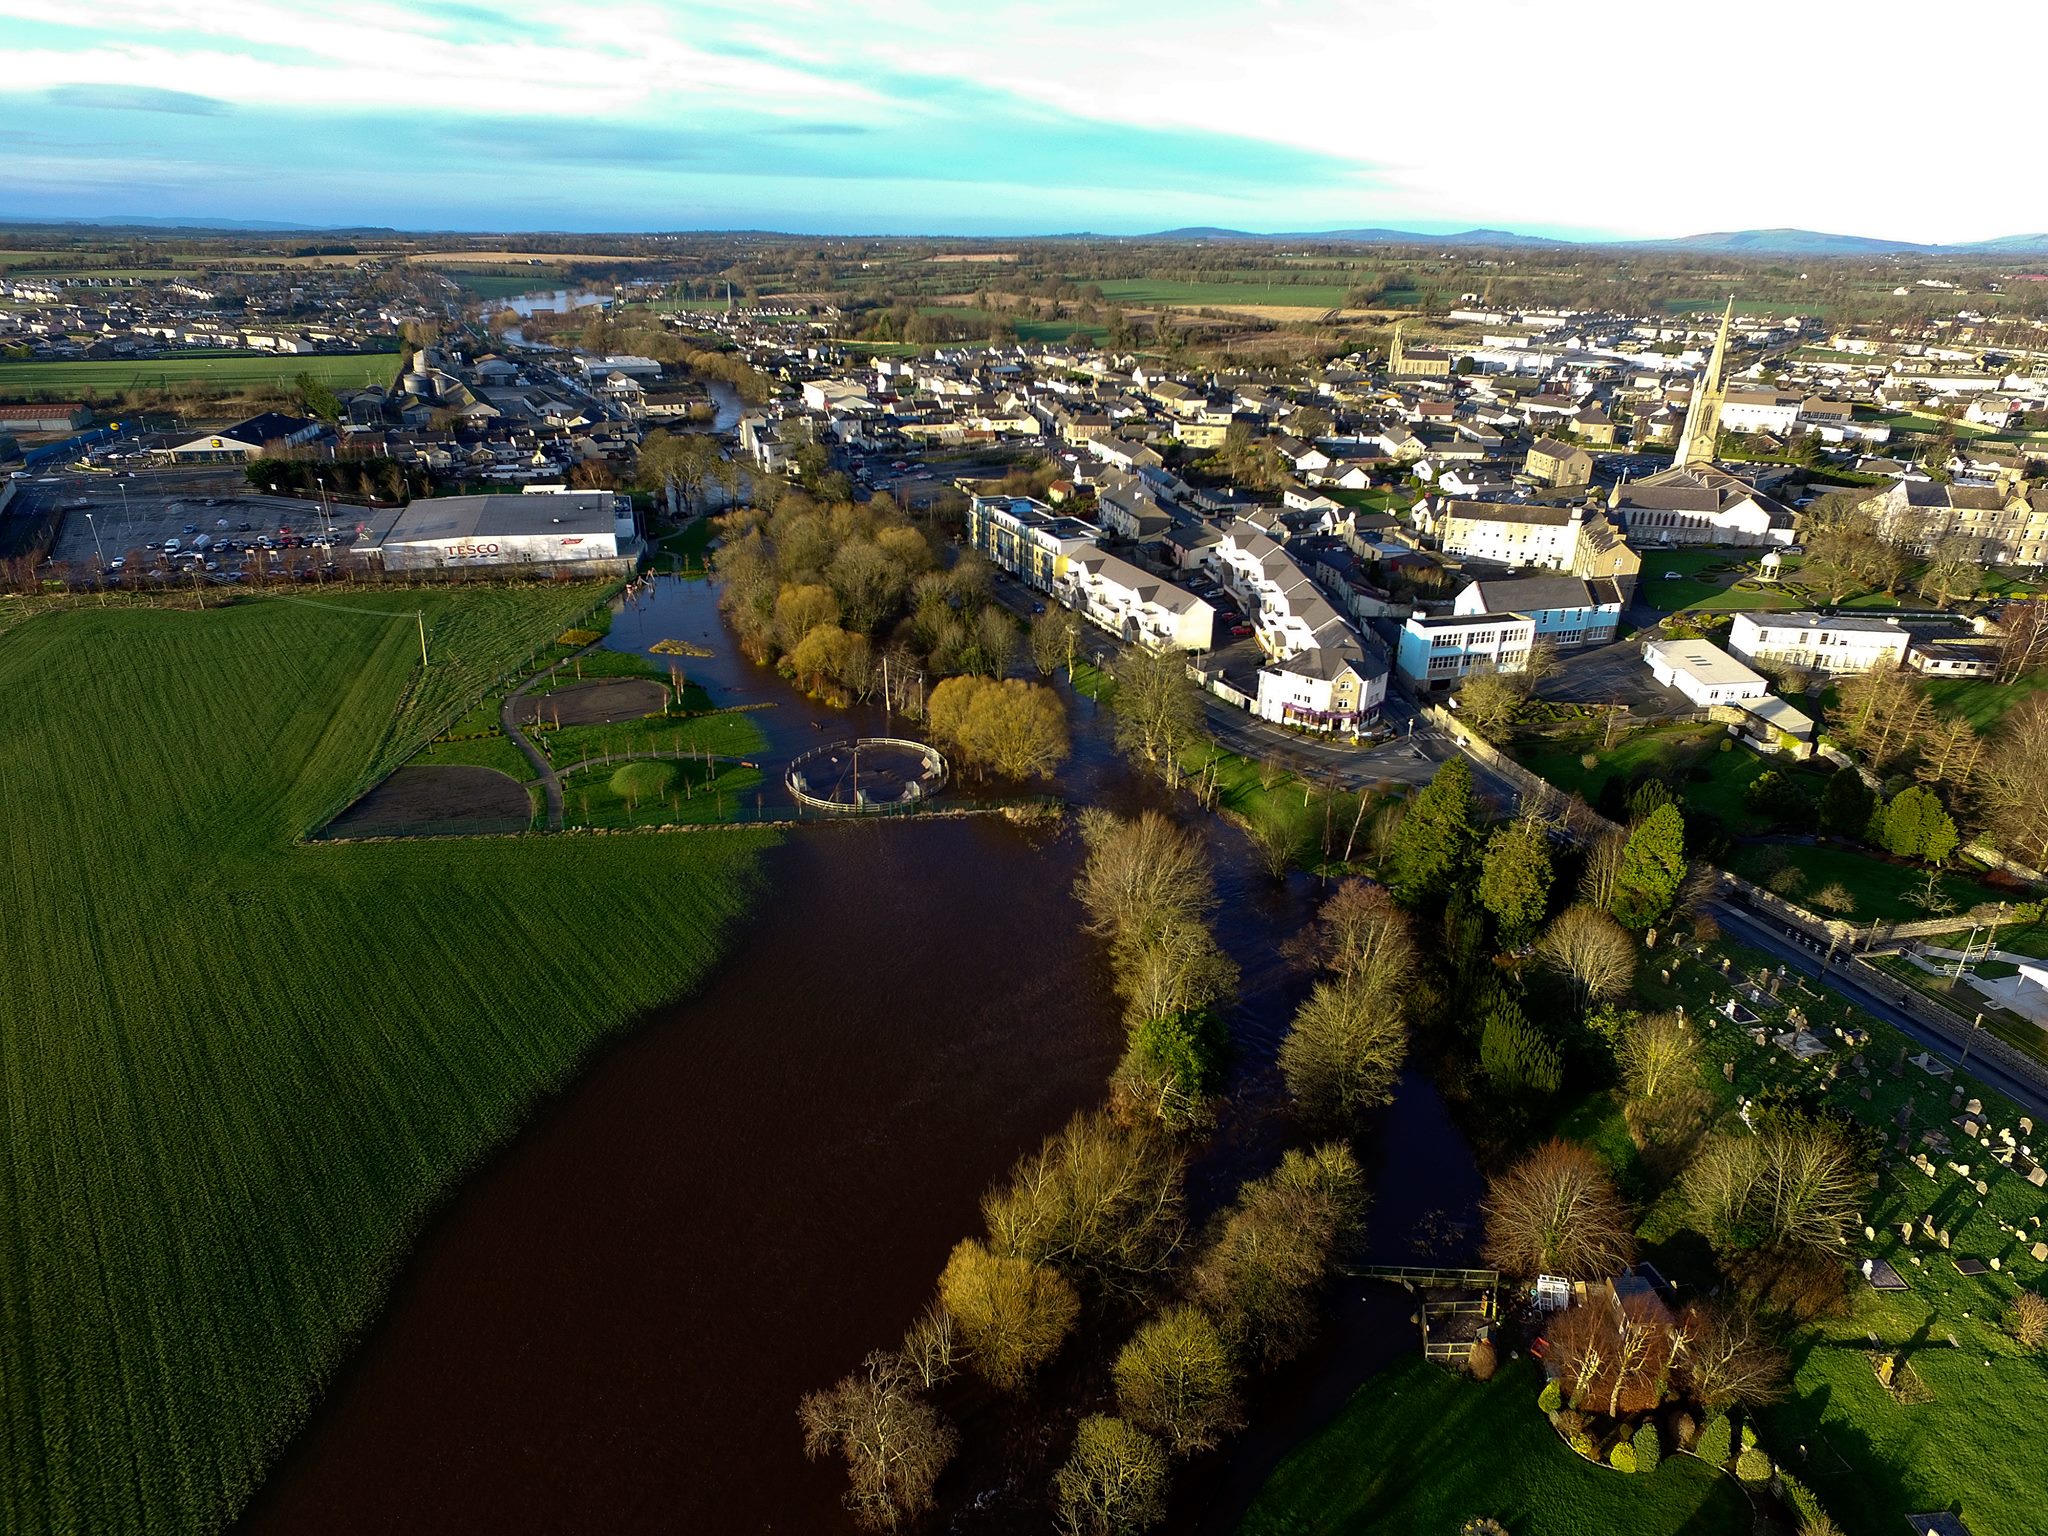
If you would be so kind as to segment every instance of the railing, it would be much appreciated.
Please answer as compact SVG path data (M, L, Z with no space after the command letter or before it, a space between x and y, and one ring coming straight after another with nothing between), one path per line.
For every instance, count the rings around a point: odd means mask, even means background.
M1499 1285L1498 1270L1436 1266L1411 1266L1376 1264L1339 1266L1340 1272L1350 1277L1386 1280L1415 1289L1486 1289Z

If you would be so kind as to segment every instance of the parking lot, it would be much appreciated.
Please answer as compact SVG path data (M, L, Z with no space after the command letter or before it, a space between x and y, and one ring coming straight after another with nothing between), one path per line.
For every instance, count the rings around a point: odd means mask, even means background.
M236 580L258 563L266 570L322 565L352 544L363 509L346 505L331 506L327 516L318 502L251 494L195 495L74 479L60 485L39 488L53 495L62 515L50 556L51 563L82 573L106 569L127 580L148 571L207 574L220 581Z

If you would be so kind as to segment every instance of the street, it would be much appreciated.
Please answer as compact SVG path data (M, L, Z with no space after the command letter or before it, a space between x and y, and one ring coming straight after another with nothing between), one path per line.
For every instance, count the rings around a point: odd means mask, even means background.
M1817 979L1860 1008L1896 1028L1945 1059L1953 1061L1958 1054L1957 1046L1836 966L1824 966L1825 954L1816 950L1807 938L1729 902L1715 902L1715 917L1729 935ZM1962 1069L2037 1116L2048 1115L2048 1094L2013 1075L1982 1055L1973 1055Z

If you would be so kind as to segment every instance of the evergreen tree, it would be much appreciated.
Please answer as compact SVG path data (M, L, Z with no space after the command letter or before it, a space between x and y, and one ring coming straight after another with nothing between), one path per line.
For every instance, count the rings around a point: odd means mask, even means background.
M1874 806L1874 796L1855 769L1843 768L1831 777L1820 798L1819 813L1820 830L1829 836L1861 837L1869 824Z
M1496 829L1486 843L1477 892L1480 903L1494 916L1503 942L1517 947L1531 939L1546 913L1553 874L1549 840L1542 826L1525 818Z
M1464 758L1456 755L1444 762L1411 804L1396 833L1388 855L1388 885L1405 905L1416 906L1440 897L1452 887L1471 856L1475 838L1471 768Z
M1870 840L1899 857L1922 858L1939 865L1953 853L1959 839L1954 823L1931 790L1915 785L1904 790L1872 814L1868 830Z
M1496 1089L1509 1095L1554 1093L1562 1083L1562 1064L1559 1050L1528 1019L1513 995L1496 983L1483 1001L1479 1061L1488 1078Z
M1669 909L1686 875L1684 820L1677 808L1667 804L1655 810L1631 832L1624 848L1611 909L1614 917L1627 927L1640 930L1651 926Z

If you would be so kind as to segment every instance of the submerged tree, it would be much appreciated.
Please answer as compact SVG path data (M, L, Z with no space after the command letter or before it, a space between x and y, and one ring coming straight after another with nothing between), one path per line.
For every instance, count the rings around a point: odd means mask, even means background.
M933 1508L932 1487L955 1451L958 1433L915 1392L913 1376L902 1358L891 1351L872 1352L858 1369L827 1390L806 1394L799 1408L807 1456L813 1459L838 1451L847 1463L851 1484L844 1501L861 1526L893 1532Z

